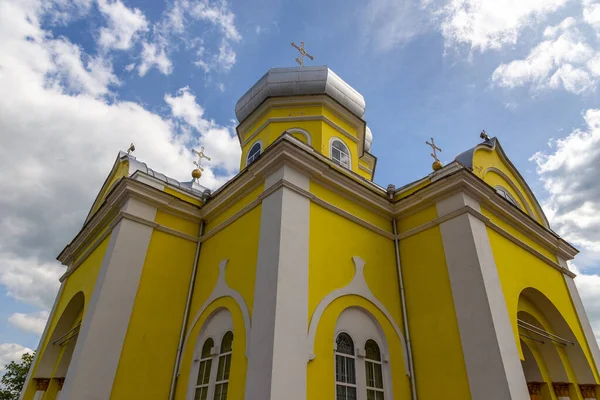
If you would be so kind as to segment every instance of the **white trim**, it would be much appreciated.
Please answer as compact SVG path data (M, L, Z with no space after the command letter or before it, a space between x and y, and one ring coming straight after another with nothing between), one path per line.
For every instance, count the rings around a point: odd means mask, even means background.
M308 146L312 146L312 142L310 133L307 131L301 128L289 128L291 129L286 129L285 132L287 132L290 134L297 133L302 135L306 138Z
M526 200L525 196L523 194L516 185L504 172L497 168L493 167L489 167L482 173L482 178L483 180L489 171L495 173L505 180L508 184L517 194L527 213L529 215L533 218L536 219L535 213L533 211ZM496 185L501 187L501 185Z
M349 148L345 142L340 138L335 136L332 136L329 141L329 159L335 163L335 164L340 166L349 170L352 170L352 154ZM336 143L336 141L340 142L345 148L348 152L348 158L349 164L350 165L346 166L340 163L333 159L332 152L332 146L335 141Z
M259 139L255 141L249 146L248 154L247 152L246 157L245 165L247 166L258 159L263 152L264 149L263 144L261 139ZM252 161L249 161L249 156L252 149L256 144L259 144L260 148L258 154L259 155L253 156L253 157Z
M528 392L519 357L512 328L487 232L486 224L468 213L464 213L456 217L443 222L439 226L443 242L445 256L470 390L472 399L505 400L516 400L527 399ZM475 200L463 193L458 193L437 203L436 207L440 218L464 207L472 208L479 213L479 205Z
M410 375L408 364L406 343L399 327L396 323L391 314L372 292L365 281L363 272L365 263L359 256L352 257L355 268L355 274L351 282L346 286L331 292L320 301L315 310L311 318L308 333L308 356L307 363L315 358L314 351L314 345L317 329L321 318L327 307L337 299L349 295L356 295L363 298L368 301L382 312L392 326L402 345L406 376Z
M237 303L241 311L244 321L246 340L246 349L245 353L247 358L249 353L250 344L251 322L248 308L243 298L240 293L230 288L226 282L225 275L228 259L220 261L219 268L219 275L216 284L207 300L203 304L197 313L189 326L182 349L185 349L188 341L193 330L198 321L207 308L215 301L224 297L230 297Z

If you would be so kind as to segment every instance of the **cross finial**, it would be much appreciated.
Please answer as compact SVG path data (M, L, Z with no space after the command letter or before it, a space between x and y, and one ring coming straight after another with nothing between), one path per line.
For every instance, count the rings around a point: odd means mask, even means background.
M300 53L300 59L298 58L295 59L298 64L302 67L304 66L304 56L307 56L310 60L314 60L314 57L309 54L305 51L304 44L303 40L300 46L296 45L293 41L291 44L293 47L297 49Z
M487 140L485 141L490 140L490 138L487 134L484 128L480 134L480 138L485 140Z
M431 155L434 159L436 161L440 161L437 156L436 150L442 152L442 149L436 146L432 137L431 139L431 143L427 141L426 140L426 144L430 146L432 148L433 152Z
M135 151L135 148L134 143L131 143L128 149L127 148L127 153L128 155L134 151Z
M201 170L203 170L201 163L203 158L209 160L207 161L211 161L211 158L205 155L204 151L204 147L201 147L200 151L198 151L194 149L192 149L192 153L197 155L198 159L197 161L193 161L193 164L198 168Z

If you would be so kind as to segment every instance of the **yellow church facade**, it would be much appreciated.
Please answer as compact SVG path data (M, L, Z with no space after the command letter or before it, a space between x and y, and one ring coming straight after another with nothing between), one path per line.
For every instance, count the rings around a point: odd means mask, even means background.
M495 138L488 138L420 180L401 187L384 188L372 182L377 160L370 152L373 136L364 119L364 97L326 67L272 68L237 102L236 111L242 155L239 173L214 193L195 182L180 182L156 172L130 154L120 153L82 228L57 258L67 267L21 398L27 400L102 400L106 399L231 400L420 400L596 399L600 395L599 350L567 263L578 251L551 230L540 205Z

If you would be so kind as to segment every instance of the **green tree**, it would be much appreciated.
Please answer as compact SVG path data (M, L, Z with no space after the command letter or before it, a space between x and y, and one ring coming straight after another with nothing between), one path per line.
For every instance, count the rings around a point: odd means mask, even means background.
M6 366L4 374L0 380L0 400L17 400L23 387L34 356L34 354L24 353L19 363L12 361Z

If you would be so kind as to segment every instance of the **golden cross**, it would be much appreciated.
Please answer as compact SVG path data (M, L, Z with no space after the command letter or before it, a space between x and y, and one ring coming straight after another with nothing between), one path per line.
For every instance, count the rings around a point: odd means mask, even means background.
M296 60L301 67L305 66L304 65L304 56L307 56L310 60L314 60L314 57L309 54L305 51L304 44L303 40L300 46L297 46L293 41L291 44L293 47L297 49L300 53L301 54L300 59L296 58Z
M205 155L204 151L204 147L201 147L200 151L199 151L192 149L192 153L197 155L198 157L198 161L193 161L194 164L198 169L203 170L201 163L203 158L209 160L207 161L211 161L211 158Z
M434 140L435 139L431 138L431 143L427 141L426 140L426 144L432 147L433 151L433 153L431 153L431 155L436 161L440 161L439 160L437 156L436 150L442 152L442 149L437 147L434 142Z

